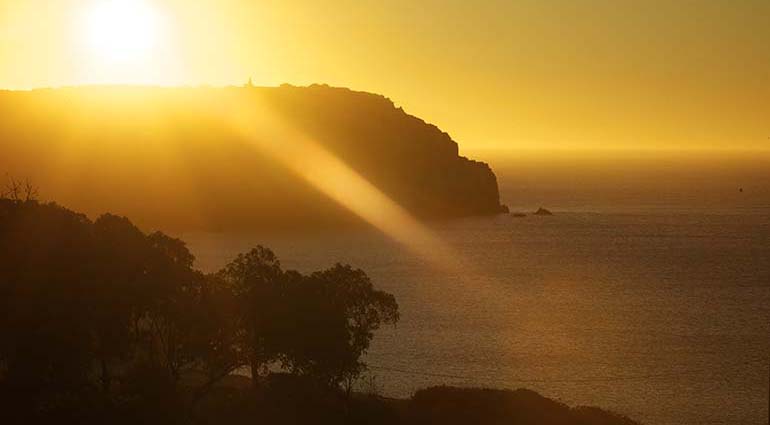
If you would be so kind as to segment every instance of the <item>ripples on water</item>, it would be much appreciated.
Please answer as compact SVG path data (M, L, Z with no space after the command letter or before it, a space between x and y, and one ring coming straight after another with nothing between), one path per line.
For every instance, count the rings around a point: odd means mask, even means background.
M564 213L549 217L492 217L445 222L433 226L438 235L456 249L459 273L431 269L418 258L371 230L284 236L201 234L185 235L203 270L213 271L237 254L260 242L273 248L287 267L309 272L341 261L366 270L377 287L394 293L403 315L398 327L379 330L367 359L385 395L407 397L417 388L439 384L511 388L526 387L571 404L594 405L610 409L650 424L764 424L767 417L770 340L770 214L707 214L654 212L645 214L604 214Z

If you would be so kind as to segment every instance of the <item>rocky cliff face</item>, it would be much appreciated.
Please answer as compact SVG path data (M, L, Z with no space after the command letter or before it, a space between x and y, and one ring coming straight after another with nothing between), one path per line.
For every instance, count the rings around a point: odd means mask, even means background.
M356 221L349 213L287 169L251 147L222 120L222 111L231 111L234 105L257 103L266 106L282 120L313 139L414 215L425 219L499 213L505 209L500 205L496 177L488 165L458 156L458 146L445 132L405 112L384 96L316 85L310 87L183 89L109 87L6 92L0 92L0 171L34 180L44 197L93 214L110 210L133 217L144 227L221 230L232 228L304 227ZM280 140L271 141L280 149Z

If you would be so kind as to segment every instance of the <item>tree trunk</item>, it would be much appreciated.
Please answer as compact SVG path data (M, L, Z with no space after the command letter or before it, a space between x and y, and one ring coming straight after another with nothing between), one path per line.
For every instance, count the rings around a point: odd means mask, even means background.
M250 360L250 366L252 378L252 387L255 391L259 389L261 385L260 373L260 369L263 364L256 356L252 356Z
M102 390L104 394L108 394L110 390L111 382L111 377L109 371L108 365L106 359L102 358L100 361L101 370L101 374L100 381L101 379Z

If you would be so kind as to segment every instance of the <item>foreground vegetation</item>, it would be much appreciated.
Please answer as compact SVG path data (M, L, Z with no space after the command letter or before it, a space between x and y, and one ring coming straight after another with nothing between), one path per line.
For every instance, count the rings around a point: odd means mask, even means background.
M107 214L93 220L54 204L43 204L13 192L10 199L0 199L0 335L0 406L6 423L166 423L434 423L626 424L631 422L597 410L571 409L527 391L510 392L437 388L420 391L411 400L392 400L351 392L366 367L361 359L379 326L397 323L399 309L393 296L375 289L364 272L341 264L307 275L284 269L272 251L260 246L240 255L216 273L205 274L193 268L194 258L183 242L159 232L146 235L125 218Z

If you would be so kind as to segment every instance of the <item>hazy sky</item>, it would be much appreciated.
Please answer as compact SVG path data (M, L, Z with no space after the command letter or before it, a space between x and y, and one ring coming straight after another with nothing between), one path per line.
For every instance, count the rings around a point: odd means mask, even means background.
M449 132L465 148L604 147L615 148L638 147L770 147L770 0L474 0L387 0L279 0L143 0L142 11L152 10L151 29L145 15L112 22L96 11L105 0L0 0L0 87L12 89L94 83L142 83L171 85L242 84L250 75L258 85L325 83L384 94L406 109ZM117 58L104 53L112 44L139 49L127 57ZM134 41L121 39L129 31ZM100 38L100 31L114 32Z

